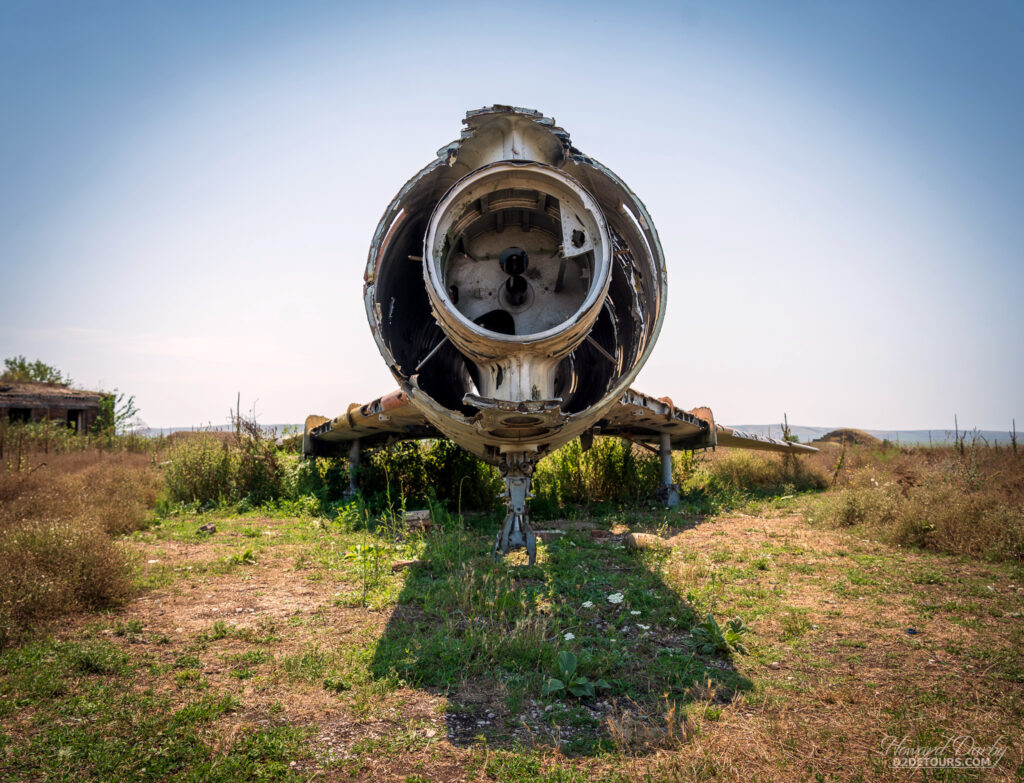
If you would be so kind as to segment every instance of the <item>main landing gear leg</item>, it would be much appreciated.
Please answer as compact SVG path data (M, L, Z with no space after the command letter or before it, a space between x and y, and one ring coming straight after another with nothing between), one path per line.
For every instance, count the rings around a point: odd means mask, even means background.
M505 485L506 517L494 547L494 558L501 557L513 549L523 548L527 550L530 565L534 565L536 558L536 539L529 522L526 501L530 496L529 492L534 463L523 453L507 454L500 468Z

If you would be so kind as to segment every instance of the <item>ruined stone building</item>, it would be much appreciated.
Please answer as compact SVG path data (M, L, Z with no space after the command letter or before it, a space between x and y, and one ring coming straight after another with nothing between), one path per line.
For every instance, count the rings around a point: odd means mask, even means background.
M88 432L99 415L102 393L72 389L58 385L35 383L16 383L0 382L0 420L12 423L49 420L63 423L80 433Z

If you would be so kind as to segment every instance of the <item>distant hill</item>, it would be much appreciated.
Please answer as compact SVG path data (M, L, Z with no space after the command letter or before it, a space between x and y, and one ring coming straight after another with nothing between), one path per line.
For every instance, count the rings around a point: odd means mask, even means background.
M932 430L858 430L880 439L904 445L919 445L953 443L954 433L952 429L936 429ZM804 444L824 437L843 428L833 427L815 427L791 425L790 430ZM782 427L778 424L773 425L736 425L736 428L752 433L776 437L782 437ZM977 434L985 439L989 444L998 443L1007 445L1010 441L1009 431L980 430ZM970 430L967 437L968 443L973 434Z
M836 430L830 432L818 439L810 442L813 443L824 443L824 442L841 444L846 443L858 445L880 445L883 441L875 436L862 430L844 428Z

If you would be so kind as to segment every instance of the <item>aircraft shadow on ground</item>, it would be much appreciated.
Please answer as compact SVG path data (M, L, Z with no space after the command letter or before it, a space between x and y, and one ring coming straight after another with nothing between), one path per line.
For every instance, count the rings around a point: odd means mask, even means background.
M409 572L391 618L377 644L369 669L375 678L398 677L412 687L449 698L445 717L448 740L463 747L483 740L495 746L560 744L565 752L588 755L626 742L635 753L643 746L656 750L659 735L683 731L677 723L688 710L712 708L753 687L749 680L738 674L727 657L695 654L688 644L690 627L699 619L694 608L664 581L658 552L632 552L612 541L594 541L587 531L571 532L560 541L542 548L536 565L529 566L521 552L496 562L490 555L491 541L478 531L459 528L429 535L424 554ZM592 696L541 695L547 680L557 674L557 658L562 651L572 652L578 660L577 675L609 683Z

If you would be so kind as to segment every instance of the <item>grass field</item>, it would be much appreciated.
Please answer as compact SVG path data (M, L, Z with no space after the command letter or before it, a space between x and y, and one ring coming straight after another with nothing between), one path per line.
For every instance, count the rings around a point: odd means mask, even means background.
M492 517L446 518L429 535L411 534L394 525L366 530L349 512L330 517L295 503L240 513L237 506L206 512L168 508L149 525L119 526L99 515L130 570L131 585L100 610L88 601L34 627L0 653L0 780L233 781L237 780L556 781L1020 779L1024 774L1020 725L1024 724L1024 567L1020 558L965 547L965 554L898 544L869 509L853 520L845 510L864 470L890 464L892 476L910 468L864 454L844 468L850 476L830 492L763 492L736 498L726 510L692 502L675 511L636 507L593 514L581 509L537 526L565 531L542 546L532 568L519 554L497 563L489 555L495 529ZM996 761L990 769L910 771L892 767L902 748L932 748L958 737L971 737L977 754ZM626 532L656 533L665 546L627 548ZM984 486L1019 510L1020 496L997 477ZM917 498L910 489L884 506L898 523L901 499ZM574 685L548 694L553 677ZM915 476L946 469L920 463ZM575 658L575 672L560 672L558 664ZM416 562L393 572L400 559Z

